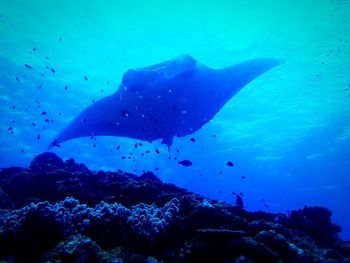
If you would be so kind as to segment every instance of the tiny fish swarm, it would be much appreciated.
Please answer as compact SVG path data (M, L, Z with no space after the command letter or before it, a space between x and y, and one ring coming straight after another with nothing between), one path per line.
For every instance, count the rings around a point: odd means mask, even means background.
M350 259L350 244L338 238L340 227L331 222L331 212L323 207L306 207L299 210L291 211L289 215L278 213L252 212L219 201L207 199L170 184L163 183L151 172L144 173L141 177L121 172L94 172L87 169L84 165L75 163L72 159L64 161L52 153L44 153L35 158L28 169L18 167L4 168L0 170L0 260L12 262L176 262L345 262Z

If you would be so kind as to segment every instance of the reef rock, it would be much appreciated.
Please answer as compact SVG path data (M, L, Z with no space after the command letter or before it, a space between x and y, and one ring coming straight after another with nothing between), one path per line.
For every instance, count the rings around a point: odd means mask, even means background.
M350 260L350 244L337 237L341 227L331 222L331 212L323 207L308 207L292 211L289 215L261 212L250 212L242 208L200 196L170 184L164 183L151 172L147 172L140 176L119 172L90 171L83 164L78 164L72 159L64 161L52 153L44 153L35 158L28 169L22 168L4 168L0 170L0 261L19 262L255 262L345 262Z

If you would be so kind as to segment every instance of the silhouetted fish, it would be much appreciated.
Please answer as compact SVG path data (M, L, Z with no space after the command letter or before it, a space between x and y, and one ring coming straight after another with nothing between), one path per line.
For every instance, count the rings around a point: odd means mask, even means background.
M183 161L179 161L178 163L184 166L189 167L187 166L192 166L192 162L188 160L181 160Z
M240 195L236 195L236 205L241 208L243 208L243 206L244 206L242 197Z
M227 166L231 166L230 167L234 166L233 162L229 161L227 162Z

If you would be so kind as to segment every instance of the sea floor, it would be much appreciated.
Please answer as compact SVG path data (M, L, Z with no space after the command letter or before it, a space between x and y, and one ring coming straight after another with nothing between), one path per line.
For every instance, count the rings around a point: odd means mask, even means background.
M234 206L195 194L171 184L164 183L151 172L147 172L140 176L122 172L90 171L85 165L76 163L72 158L64 161L53 153L47 152L35 157L29 168L13 167L0 169L0 262L7 262L350 262L350 243L338 237L341 227L331 222L331 211L322 207L305 207L299 210L293 210L289 214L258 212L250 212L239 206Z

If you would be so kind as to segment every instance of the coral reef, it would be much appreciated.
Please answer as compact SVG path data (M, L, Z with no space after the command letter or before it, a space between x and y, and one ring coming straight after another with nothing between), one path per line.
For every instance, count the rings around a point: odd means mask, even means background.
M52 153L43 153L35 158L28 169L16 167L0 169L0 261L11 262L247 262L350 262L350 243L339 239L340 226L331 223L331 212L324 207L308 207L292 211L287 215L262 212L249 212L240 207L205 198L170 184L162 183L151 171L139 176L121 172L93 172L71 159L64 161Z

